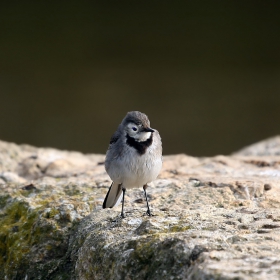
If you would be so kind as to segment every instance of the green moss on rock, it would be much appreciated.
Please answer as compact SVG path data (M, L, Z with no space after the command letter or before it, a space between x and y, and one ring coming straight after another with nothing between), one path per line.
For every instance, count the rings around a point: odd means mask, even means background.
M30 251L30 243L31 239L32 229L34 222L38 216L38 212L33 209L25 202L21 200L16 198L6 197L6 202L7 206L2 209L2 214L0 218L0 249L1 251L0 264L4 269L2 273L11 278L13 277L13 272L17 272L19 268L24 264L28 264L28 260L27 256ZM2 201L5 198L1 198Z

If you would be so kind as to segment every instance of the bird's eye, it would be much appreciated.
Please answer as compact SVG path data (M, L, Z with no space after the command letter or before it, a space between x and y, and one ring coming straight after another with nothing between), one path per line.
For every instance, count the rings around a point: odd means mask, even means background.
M134 131L137 131L137 128L136 127L132 127L133 132Z

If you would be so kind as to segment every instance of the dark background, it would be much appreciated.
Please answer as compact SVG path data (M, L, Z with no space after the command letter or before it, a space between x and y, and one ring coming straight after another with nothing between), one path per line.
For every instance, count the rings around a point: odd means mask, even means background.
M280 113L280 1L102 1L97 2L75 1L38 1L30 2L2 1L0 5L0 139L13 142L75 150L90 153L105 153L110 137L128 110L138 110L146 113L151 121L151 126L159 130L163 139L165 154L184 152L191 155L202 156L230 153L247 145L279 133Z

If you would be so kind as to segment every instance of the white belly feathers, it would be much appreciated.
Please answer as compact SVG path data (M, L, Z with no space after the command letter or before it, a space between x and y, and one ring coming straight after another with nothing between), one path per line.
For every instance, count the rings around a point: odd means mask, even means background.
M109 167L107 171L111 179L115 182L123 185L123 187L127 188L142 187L146 184L156 179L161 169L162 163L161 157L157 157L153 156L154 145L151 145L146 151L146 153L140 156L137 152L133 147L128 147L125 152L121 157L114 158Z

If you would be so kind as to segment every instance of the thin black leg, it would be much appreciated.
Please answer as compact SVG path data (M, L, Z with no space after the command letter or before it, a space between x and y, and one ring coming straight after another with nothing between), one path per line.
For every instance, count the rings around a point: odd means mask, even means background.
M150 216L151 216L151 212L149 207L146 191L146 187L147 189L148 185L144 185L143 188L146 200L147 206L147 215Z
M123 195L122 206L121 217L124 218L125 217L124 214L124 210L123 212L124 208L124 203L125 193L126 189L124 188L121 190L123 191Z

